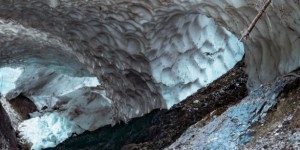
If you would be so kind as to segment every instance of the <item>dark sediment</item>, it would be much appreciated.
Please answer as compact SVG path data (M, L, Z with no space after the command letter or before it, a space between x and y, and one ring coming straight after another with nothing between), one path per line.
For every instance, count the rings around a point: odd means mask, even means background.
M22 95L19 95L19 96L11 100L9 100L9 102L17 113L21 116L23 120L29 119L30 118L29 114L33 112L37 111L37 107L35 105L31 100L26 97Z

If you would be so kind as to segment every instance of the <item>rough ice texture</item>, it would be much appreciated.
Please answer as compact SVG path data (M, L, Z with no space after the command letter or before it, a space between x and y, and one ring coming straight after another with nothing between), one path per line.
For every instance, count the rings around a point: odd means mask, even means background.
M155 29L149 33L150 45L151 49L147 55L150 60L151 70L155 82L160 83L160 92L167 103L168 108L189 96L195 92L213 81L225 73L235 65L237 61L241 60L244 53L243 48L244 50L243 44L238 41L238 39L224 28L217 26L213 20L202 15L196 14L178 14L174 16L166 16L157 21L166 23L157 24Z
M34 138L46 128L39 127L46 120L53 120L60 130L72 123L85 130L94 130L106 124L113 124L118 121L122 120L126 121L130 118L140 116L156 108L169 108L214 80L233 67L235 63L241 59L244 53L243 46L238 39L224 28L216 25L214 21L201 14L187 13L184 9L178 10L179 5L175 5L170 8L156 2L140 1L91 1L87 2L75 1L24 1L16 1L12 4L2 1L0 8L0 42L1 46L0 65L5 66L22 68L23 72L20 78L14 83L16 87L6 94L6 98L11 99L21 94L31 99L36 105L40 112L32 114L33 118L27 121L38 122L36 126L32 126L27 122L21 123L20 127L23 137L33 144L33 148L39 148L45 146L53 146L65 139L65 135L61 132L53 134L54 142L43 136L38 139ZM67 124L61 123L57 117L66 120ZM52 115L42 116L52 112L60 116ZM96 81L95 76L100 80L101 84ZM39 119L38 117L47 117L47 119Z
M0 69L0 92L2 96L6 96L7 93L12 90L15 89L16 86L15 83L20 76L23 71L22 70L18 68L14 69L14 68L5 67Z
M250 128L257 123L263 122L269 110L275 106L278 102L278 97L279 95L287 85L292 83L295 81L295 77L294 80L280 80L275 83L271 85L265 85L259 88L251 93L238 104L235 106L231 107L221 115L217 117L203 127L200 127L196 124L192 126L184 133L170 146L165 149L197 149L201 150L212 149L228 150L235 149L240 149L244 147L253 137L254 131ZM290 138L297 137L296 135Z
M105 112L109 106L110 110L104 118L104 122L89 126L81 124L82 128L94 129L99 125L112 123L145 114L155 108L166 108L179 101L210 82L232 67L243 56L243 47L232 34L217 25L221 25L239 37L248 26L257 13L263 1L235 0L172 0L168 1L158 0L143 1L139 0L90 0L86 1L76 0L13 0L0 0L0 66L21 67L26 71L16 83L17 87L6 96L13 99L20 92L34 100L40 110L50 98L51 103L46 106L53 112L52 106L59 101L58 96L51 96L56 88L60 89L68 83L55 85L63 81L58 78L73 78L82 78L97 77L103 86L102 94L97 94L101 99L101 113ZM299 66L300 28L299 29L300 5L298 0L278 0L273 2L250 35L250 39L244 42L246 55L247 71L249 78L248 87L254 88L265 82L269 82L279 75L290 71ZM63 105L68 108L73 106L67 102ZM216 24L212 20L205 17L203 15L213 18ZM49 93L44 87L52 88ZM80 100L76 99L74 105ZM79 118L77 122L83 122ZM84 96L85 100L89 99Z
M36 117L22 122L19 128L20 134L24 139L30 139L30 140L33 144L31 148L33 150L38 150L43 148L52 147L53 147L60 143L69 137L74 133L79 134L83 132L84 130L79 127L75 124L64 117L60 116L60 114L56 112L52 113L46 113L42 116L40 117Z

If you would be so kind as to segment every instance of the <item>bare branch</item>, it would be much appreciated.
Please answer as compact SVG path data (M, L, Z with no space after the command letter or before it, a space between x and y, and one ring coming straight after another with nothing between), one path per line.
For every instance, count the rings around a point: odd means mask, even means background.
M251 23L246 32L245 31L240 39L241 42L244 38L245 38L249 36L250 32L252 31L256 24L263 14L272 1L273 0L267 0L267 1L261 9L254 19Z

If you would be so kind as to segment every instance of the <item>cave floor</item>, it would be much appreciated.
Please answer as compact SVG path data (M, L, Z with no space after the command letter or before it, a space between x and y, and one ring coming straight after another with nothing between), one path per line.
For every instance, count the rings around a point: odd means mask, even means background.
M112 127L110 126L106 126L92 132L86 132L80 135L72 137L54 148L48 148L51 149L58 149L63 150L70 149L103 149L107 150L111 149L114 150L121 149L125 150L130 149L161 149L171 144L190 126L209 114L213 111L216 115L221 113L227 109L228 107L237 103L247 95L247 91L246 86L247 76L244 71L245 64L241 61L232 69L217 80L206 87L200 90L180 103L175 105L169 110L155 110L148 114L142 117L133 119L127 123L120 123Z

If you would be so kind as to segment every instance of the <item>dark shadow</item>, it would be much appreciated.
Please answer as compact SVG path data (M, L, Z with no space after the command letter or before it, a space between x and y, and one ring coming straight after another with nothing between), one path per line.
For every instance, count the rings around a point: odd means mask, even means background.
M31 113L37 111L37 108L33 102L29 99L21 94L15 98L11 100L9 100L9 102L17 113L21 116L23 120L29 119L30 118L29 113Z

